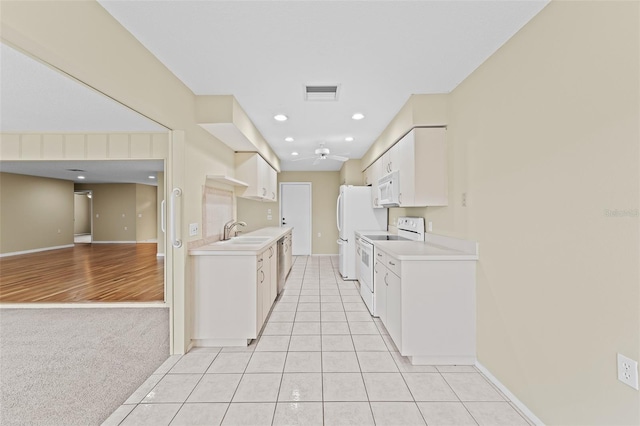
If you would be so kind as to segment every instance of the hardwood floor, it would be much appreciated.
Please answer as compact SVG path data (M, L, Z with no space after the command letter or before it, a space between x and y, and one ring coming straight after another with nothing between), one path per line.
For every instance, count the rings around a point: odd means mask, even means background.
M157 244L77 244L72 248L47 251L29 254L0 258L0 302L112 302L135 301L164 301L164 258L156 256Z

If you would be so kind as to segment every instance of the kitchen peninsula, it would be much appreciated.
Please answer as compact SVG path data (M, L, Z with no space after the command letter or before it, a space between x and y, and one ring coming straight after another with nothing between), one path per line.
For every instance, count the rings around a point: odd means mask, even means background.
M189 251L194 282L193 301L193 329L192 346L245 346L252 339L256 339L280 290L278 283L284 280L292 266L291 243L292 227L268 227L224 241L220 241L194 249Z

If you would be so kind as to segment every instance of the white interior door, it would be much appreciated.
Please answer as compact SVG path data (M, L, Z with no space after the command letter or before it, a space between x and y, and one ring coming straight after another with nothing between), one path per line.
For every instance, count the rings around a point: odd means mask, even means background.
M281 226L293 227L292 238L292 255L311 255L312 248L311 239L312 224L311 217L311 183L280 183L280 220Z

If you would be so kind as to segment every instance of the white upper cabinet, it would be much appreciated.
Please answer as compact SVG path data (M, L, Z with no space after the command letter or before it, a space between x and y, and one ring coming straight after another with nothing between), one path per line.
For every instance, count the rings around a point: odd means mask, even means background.
M371 198L372 206L375 208L382 208L383 206L379 204L378 195L378 180L386 174L382 170L382 161L378 160L368 167L364 172L364 186L372 186Z
M446 206L448 203L446 128L415 128L396 143L365 171L365 179L373 186L372 201L373 207L382 207L376 202L378 197L377 185L378 179L394 171L399 171L399 207Z
M267 201L277 201L277 173L258 153L236 153L235 157L236 173L236 178L249 184L246 188L240 189L239 197Z

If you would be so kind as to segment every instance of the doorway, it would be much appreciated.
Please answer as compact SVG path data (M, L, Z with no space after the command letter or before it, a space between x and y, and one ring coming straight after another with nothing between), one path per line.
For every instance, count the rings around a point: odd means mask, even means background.
M292 235L292 252L293 256L312 255L312 240L311 236L312 228L312 184L309 182L288 182L286 183L280 183L280 222L282 226L288 226L293 228Z
M88 244L92 243L93 236L92 209L92 191L76 191L74 194L74 244Z

